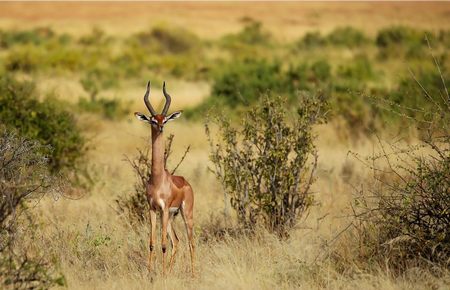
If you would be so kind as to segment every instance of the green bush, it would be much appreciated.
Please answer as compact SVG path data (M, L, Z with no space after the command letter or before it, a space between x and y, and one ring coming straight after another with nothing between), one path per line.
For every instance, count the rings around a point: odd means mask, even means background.
M281 98L264 98L261 104L252 108L236 128L227 120L220 116L214 120L219 127L218 140L213 140L207 123L205 128L210 142L211 154L210 158L215 166L214 172L222 184L226 194L230 200L231 205L236 212L240 225L245 228L254 229L257 225L261 225L282 237L288 236L289 231L312 203L312 197L310 187L314 179L314 175L317 164L317 152L313 143L314 137L312 130L313 125L323 120L324 107L326 103L321 99L306 95L300 99L295 117L291 121L287 116L287 102Z
M436 104L443 105L447 102L444 98L433 98L433 96L438 96L444 94L446 89L442 81L442 78L447 79L450 77L449 70L445 66L441 68L441 73L422 65L418 70L411 71L413 77L410 75L401 79L396 87L391 92L388 97L388 99L398 106L401 112L397 112L399 116L407 116L411 118L426 118L436 105ZM408 108L417 108L415 109L406 109Z
M80 98L78 104L78 106L81 110L89 112L98 113L102 115L103 117L111 120L118 119L122 118L126 116L130 113L129 104L125 104L119 100L115 99L95 98L88 99Z
M330 80L331 74L331 67L327 60L318 60L311 65L311 69L312 77L316 80L321 82L325 82Z
M260 95L265 93L269 90L278 93L284 92L285 88L284 85L285 83L284 76L281 70L281 65L277 62L270 62L263 60L246 60L239 62L233 62L225 65L215 78L214 84L212 88L212 97L219 98L229 107L233 108L241 104L249 104L258 100Z
M450 100L444 84L445 76L437 72L441 81L432 88L419 82L414 85L428 89L428 96L422 96L430 105L424 108L420 102L407 107L393 103L387 107L389 113L395 113L401 116L401 121L406 132L411 127L415 127L421 134L421 139L417 145L402 145L396 140L402 140L403 134L395 136L394 140L379 141L378 146L380 152L361 160L372 170L374 179L367 194L363 190L354 203L355 223L358 227L359 246L357 259L365 263L371 261L388 268L391 273L401 273L413 267L431 267L440 266L444 269L448 269L450 262L450 221L449 217L450 203ZM412 112L421 114L409 114Z
M326 45L327 41L324 36L323 38L319 32L315 31L316 32L307 32L295 45L299 48L307 48L309 49L322 47Z
M50 156L50 167L55 171L62 169L73 169L83 154L85 149L84 145L85 141L76 125L73 115L68 111L61 109L61 106L56 106L55 101L47 100L42 102L38 101L34 84L31 82L19 82L7 75L2 75L0 78L0 122L9 128L14 128L21 134L29 138L35 139L44 144L51 146L51 151L47 152Z
M382 59L393 57L419 58L424 56L424 49L427 45L426 37L434 38L434 35L430 32L423 31L404 26L393 26L380 30L377 35L376 40L376 44L380 50L379 55Z
M24 45L29 44L38 45L42 45L45 43L56 39L62 42L67 40L67 35L64 35L64 37L58 37L51 28L40 27L32 30L28 30L16 31L17 30L6 31L0 30L0 48L8 49L16 45Z
M388 47L392 45L402 45L421 44L425 44L425 35L424 33L409 27L403 26L394 26L392 27L385 28L379 31L376 37L376 43L378 47Z
M162 53L177 54L188 53L200 48L200 40L196 35L185 29L180 27L169 27L160 25L162 26L157 26L147 32L141 32L134 36L132 40L136 39L140 45L145 47L156 53Z
M341 46L351 48L359 47L366 44L370 43L370 40L360 31L354 28L350 27L338 27L325 36L322 36L319 31L308 32L298 41L296 43L296 47L300 49L306 48L307 49L319 48L327 46Z
M271 34L263 29L261 22L256 21L252 20L248 20L243 29L239 32L235 34L230 34L223 37L222 41L226 46L238 44L244 44L252 46L257 45L267 45L271 43L272 39Z
M375 75L372 66L371 62L367 56L363 54L364 55L359 55L353 58L353 60L345 65L339 66L337 72L337 77L338 77L354 81L359 81L368 80L372 79ZM350 87L347 89L351 89Z
M8 71L22 71L28 73L33 72L40 68L44 65L44 50L40 48L37 48L33 46L21 46L10 51L5 59L5 66Z
M354 28L350 27L339 27L329 33L326 39L328 43L332 45L343 46L351 48L361 46L367 43L369 43L369 39L360 31Z

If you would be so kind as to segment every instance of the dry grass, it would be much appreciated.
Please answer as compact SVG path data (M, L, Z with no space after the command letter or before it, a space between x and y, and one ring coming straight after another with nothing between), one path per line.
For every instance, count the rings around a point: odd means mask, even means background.
M307 31L314 30L329 31L338 26L351 25L372 34L385 26L395 24L402 24L431 29L447 27L450 13L450 6L449 2L435 3L406 2L376 3L371 2L349 3L317 2L303 3L270 3L266 2L254 3L226 3L222 2L208 3L179 2L163 3L159 2L147 3L142 2L124 3L84 3L80 2L62 3L41 2L35 3L0 3L0 27L29 27L49 25L61 32L67 32L78 35L89 32L93 26L102 27L106 32L122 35L140 31L161 22L187 27L194 32L203 37L212 38L218 38L226 33L238 31L242 25L240 21L244 17L249 17L262 21L279 39L291 39L302 35Z

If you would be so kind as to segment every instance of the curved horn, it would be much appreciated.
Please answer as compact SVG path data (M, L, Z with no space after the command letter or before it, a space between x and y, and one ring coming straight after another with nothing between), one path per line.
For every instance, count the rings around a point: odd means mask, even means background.
M165 84L165 80L163 83L163 93L166 99L166 100L162 113L163 116L164 114L164 117L167 113L171 103L171 99L170 95L166 92Z
M153 116L157 115L156 111L153 108L149 100L150 88L150 81L148 81L146 92L144 96L144 102L146 106L151 114Z

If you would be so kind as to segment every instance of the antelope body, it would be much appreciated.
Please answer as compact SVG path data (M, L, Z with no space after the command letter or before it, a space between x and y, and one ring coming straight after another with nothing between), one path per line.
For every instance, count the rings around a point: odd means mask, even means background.
M135 116L140 120L151 124L152 140L152 152L151 179L147 186L147 196L150 208L150 216L151 230L149 242L149 255L148 268L151 272L153 254L156 237L156 219L157 211L161 212L162 236L161 244L163 253L162 260L163 275L165 274L166 266L167 244L167 235L169 235L172 246L172 251L169 266L169 272L172 270L179 240L177 235L172 225L175 216L180 212L186 228L191 259L191 267L192 275L194 272L194 256L193 233L193 213L194 199L192 187L182 176L171 175L164 167L164 146L163 131L164 125L168 122L176 119L181 115L181 111L177 111L167 116L171 101L171 97L166 91L164 81L163 88L163 92L166 99L165 105L161 114L157 114L153 108L149 100L150 88L150 82L148 82L146 92L144 96L144 102L148 109L151 115L147 116L136 111Z

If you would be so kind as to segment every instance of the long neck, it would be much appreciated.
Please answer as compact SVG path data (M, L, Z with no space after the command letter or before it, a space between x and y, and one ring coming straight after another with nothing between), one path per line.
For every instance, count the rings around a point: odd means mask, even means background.
M156 184L160 183L163 179L165 173L164 162L164 145L163 134L159 130L152 127L152 165L151 169L152 179L152 184Z

